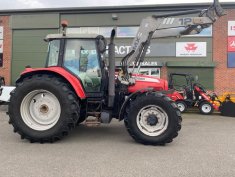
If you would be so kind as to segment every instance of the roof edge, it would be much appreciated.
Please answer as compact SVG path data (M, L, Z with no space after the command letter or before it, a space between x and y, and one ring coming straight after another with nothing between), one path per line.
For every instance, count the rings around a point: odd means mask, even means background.
M9 15L13 14L36 13L46 12L51 13L100 13L106 12L105 13L111 12L110 13L116 12L114 13L123 12L143 12L153 10L166 11L170 11L174 10L178 11L182 10L201 9L207 8L212 3L183 3L181 4L161 4L145 5L141 5L115 6L111 6L81 7L75 7L55 8L46 8L26 9L14 9L0 10L0 15L5 14L9 14ZM221 3L222 7L226 9L230 9L235 8L235 1L234 3L228 2L223 2L224 3Z

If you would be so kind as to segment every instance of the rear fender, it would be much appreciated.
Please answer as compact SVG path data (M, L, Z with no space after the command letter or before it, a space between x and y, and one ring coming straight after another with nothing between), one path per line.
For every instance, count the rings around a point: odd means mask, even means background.
M85 92L81 83L80 80L70 73L64 69L60 67L51 67L47 68L37 68L39 69L26 68L25 71L22 72L20 77L21 78L17 79L16 83L21 82L24 78L37 74L49 74L57 76L63 78L71 87L80 99L82 100L86 98Z

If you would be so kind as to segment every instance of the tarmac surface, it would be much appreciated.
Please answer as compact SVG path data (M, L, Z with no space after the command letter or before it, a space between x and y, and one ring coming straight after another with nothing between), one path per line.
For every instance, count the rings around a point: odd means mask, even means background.
M187 113L183 114L183 120L182 129L178 137L171 143L164 146L147 146L135 143L125 129L123 122L119 122L115 120L109 125L102 125L98 127L88 127L81 125L76 128L66 137L61 141L51 144L32 144L25 140L21 140L19 135L14 133L12 126L8 124L8 117L5 113L6 108L0 105L0 177L97 177L196 177L235 177L235 118L223 117L218 114L214 114L209 116L200 115L199 113Z

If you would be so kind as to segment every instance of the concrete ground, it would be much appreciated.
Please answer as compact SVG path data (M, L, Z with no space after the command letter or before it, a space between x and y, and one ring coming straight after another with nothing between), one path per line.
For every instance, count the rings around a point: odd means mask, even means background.
M12 126L8 124L8 116L4 114L5 108L1 106L0 115L0 176L3 177L65 177L114 177L177 177L235 177L235 118L223 117L217 114L209 116L203 116L197 113L187 113L183 114L183 124L179 136L171 143L165 146L146 146L135 143L126 131L123 122L114 121L109 125L104 125L93 128L82 125L78 127L62 140L53 144L32 144L25 140L21 140L19 135L14 133Z

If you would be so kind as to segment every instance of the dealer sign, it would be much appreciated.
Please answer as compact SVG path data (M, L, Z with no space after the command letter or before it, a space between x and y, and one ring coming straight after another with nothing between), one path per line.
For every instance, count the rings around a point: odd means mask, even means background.
M228 36L235 36L235 21L228 21Z
M206 57L207 55L207 43L205 42L176 42L176 57Z

